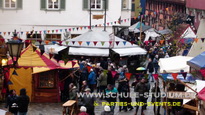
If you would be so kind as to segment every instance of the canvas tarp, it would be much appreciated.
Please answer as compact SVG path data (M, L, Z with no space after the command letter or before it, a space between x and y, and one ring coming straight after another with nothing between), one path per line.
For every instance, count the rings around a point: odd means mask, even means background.
M177 73L181 71L179 70L184 70L184 72L189 72L189 68L191 68L187 65L187 61L191 60L193 57L177 56L173 56L175 57L165 58L160 58L158 63L160 67L160 73Z
M205 52L204 52L200 54L187 62L187 64L193 68L198 69L196 70L205 69Z
M10 91L11 89L15 89L17 93L18 96L20 93L20 89L25 88L27 92L27 94L30 98L31 100L32 90L32 68L19 68L13 69L15 68L10 68L10 80L11 84L10 82L9 87Z

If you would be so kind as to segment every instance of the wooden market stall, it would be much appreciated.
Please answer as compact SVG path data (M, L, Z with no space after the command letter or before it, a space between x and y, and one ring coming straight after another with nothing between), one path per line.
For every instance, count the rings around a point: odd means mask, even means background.
M55 59L51 58L46 54L41 54L40 50L33 45L29 45L28 47L24 49L21 53L21 57L19 58L17 67L13 67L12 64L12 60L9 60L8 64L10 69L9 74L9 89L15 89L18 95L19 95L19 90L22 88L26 88L27 92L27 94L30 98L32 103L33 102L59 102L60 100L59 88L58 81L59 83L59 78L58 73L59 69L68 69L78 67L78 65L75 60L75 65L73 65L73 61L68 62L66 65L61 61L57 62Z

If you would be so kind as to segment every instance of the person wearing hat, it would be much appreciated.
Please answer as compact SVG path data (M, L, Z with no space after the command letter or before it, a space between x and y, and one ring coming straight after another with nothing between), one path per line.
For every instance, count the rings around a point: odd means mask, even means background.
M88 115L90 114L86 113L87 110L85 106L81 106L80 109L80 113L77 115Z
M114 115L114 114L111 110L109 106L104 106L104 111L100 114L103 115Z
M96 74L92 68L90 71L90 73L88 77L88 81L89 87L91 90L92 93L94 90L94 88L96 84Z
M91 91L91 89L90 88L86 88L85 91L86 94L82 96L84 97L82 97L80 102L84 103L83 104L87 109L87 113L90 115L95 115L94 110L95 108L94 107L95 97L90 95L89 95Z

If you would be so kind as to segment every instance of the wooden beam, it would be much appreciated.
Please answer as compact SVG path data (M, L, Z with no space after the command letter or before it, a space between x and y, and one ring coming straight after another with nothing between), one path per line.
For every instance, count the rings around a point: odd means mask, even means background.
M183 108L191 109L190 110L198 111L198 107L193 106L186 104L185 105L184 103Z

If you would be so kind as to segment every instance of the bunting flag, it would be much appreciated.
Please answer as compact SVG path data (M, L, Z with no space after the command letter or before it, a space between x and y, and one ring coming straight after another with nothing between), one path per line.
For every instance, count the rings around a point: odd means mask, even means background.
M41 54L42 56L45 51L45 49L44 45L40 45L39 48L41 52Z
M184 72L182 73L181 73L184 78L185 79L186 79L187 73L188 72Z
M73 45L75 44L75 41L72 41Z
M93 42L96 47L97 42L98 41L95 41Z
M44 34L46 34L46 30L44 30ZM28 35L28 32L27 33Z
M49 53L49 57L50 59L54 56L53 55L52 53Z
M160 40L160 44L163 44L164 42L164 40Z
M0 32L0 36L1 34L3 32Z
M119 42L120 41L116 41L116 45L118 46Z
M88 40L86 43L89 47L90 43Z
M129 42L131 43L132 46L134 43L134 41Z
M46 45L47 45L51 42L47 40L45 41Z
M84 27L80 27L80 30L84 29L82 28Z
M21 36L23 33L24 32L21 32Z
M50 30L46 31L49 33L50 33Z
M193 40L197 43L198 42L198 38L196 38Z
M163 78L165 82L167 79L168 74L162 74L162 78Z
M41 46L42 41L43 40L37 40Z
M72 68L75 66L76 62L72 61Z
M158 76L160 75L157 74L153 74L154 79L157 80L158 80Z
M69 43L69 41L66 41L66 45L70 44Z
M60 29L60 32L62 32L62 29Z
M72 28L74 32L75 29L76 28Z
M82 43L82 41L78 41L78 44L81 45Z
M71 28L69 28L69 31L71 31ZM67 29L66 28L66 30L67 30Z
M14 75L18 76L17 72L14 70L12 74L13 75Z
M13 83L9 80L7 83L8 85L12 85Z
M58 33L58 30L56 30L56 33Z
M204 42L205 38L201 38L202 42Z
M33 46L33 52L35 52L37 48L38 47Z
M109 41L109 44L112 45L112 41Z
M25 47L28 47L31 42L30 40L25 40Z
M201 69L200 71L203 77L205 77L205 69Z
M60 46L61 44L62 46L62 41L58 41Z
M103 42L101 42L102 46L104 46L105 42L101 41Z
M56 44L56 41L52 41L52 44Z
M123 41L123 44L126 45L126 41Z
M79 27L77 27L76 29L78 32Z
M111 71L112 77L114 78L117 73L117 71Z
M174 80L176 80L178 75L178 73L171 73L172 76Z
M125 73L126 78L129 80L130 80L132 74L130 73Z
M4 35L6 35L6 32L4 32Z
M8 32L8 35L10 35L10 32Z

